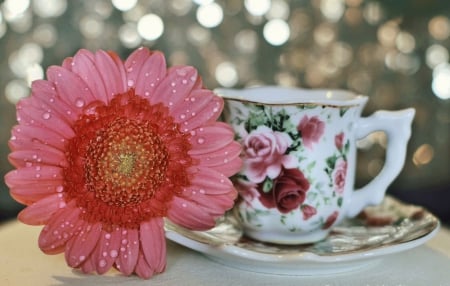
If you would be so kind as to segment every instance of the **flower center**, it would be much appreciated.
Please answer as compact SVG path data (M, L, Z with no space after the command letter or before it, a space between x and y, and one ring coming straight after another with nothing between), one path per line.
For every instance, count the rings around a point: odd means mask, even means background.
M152 130L152 126L148 121L144 122L133 121L125 118L117 118L107 126L97 131L95 138L91 139L86 153L85 174L88 191L95 192L95 197L110 205L124 206L137 203L151 198L155 192L165 180L165 175L168 163L168 157L167 150L159 136Z
M137 229L142 221L146 221L153 217L165 217L173 196L181 193L184 188L190 185L189 168L195 163L188 153L191 148L189 141L189 134L182 133L178 125L170 115L167 107L160 103L151 105L149 101L137 96L132 89L123 94L116 95L107 106L100 102L94 102L84 108L84 113L73 125L75 136L68 141L66 152L68 165L64 170L65 201L75 200L78 207L82 209L82 219L91 222L101 222L104 228L109 230L117 226Z

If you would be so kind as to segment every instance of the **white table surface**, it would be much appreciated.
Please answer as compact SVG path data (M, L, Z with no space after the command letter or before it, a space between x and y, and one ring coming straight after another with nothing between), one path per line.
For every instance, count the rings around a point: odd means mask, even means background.
M296 285L300 286L309 285L332 286L336 285L349 286L357 285L362 286L450 286L450 229L442 227L435 237L424 245L399 253L389 255L383 258L380 263L360 271L330 276L283 276L254 273L232 268L213 262L201 254L184 247L168 241L168 248L167 267L165 272L155 276L149 280L142 280L135 276L123 277L117 271L113 270L102 276L96 275L85 275L66 266L63 255L44 255L37 246L37 238L42 227L31 227L14 221L0 225L0 285L4 286L33 285L31 286L50 285L177 285L183 286L222 285L268 285L272 286L285 285Z

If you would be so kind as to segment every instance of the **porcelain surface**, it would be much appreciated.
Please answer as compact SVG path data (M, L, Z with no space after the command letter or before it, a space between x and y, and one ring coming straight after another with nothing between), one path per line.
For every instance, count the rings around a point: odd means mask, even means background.
M357 218L345 220L339 225L335 227L326 239L312 244L298 245L280 245L260 242L249 238L243 235L242 228L231 212L227 214L219 220L215 228L208 231L191 231L172 224L166 220L166 237L175 242L202 253L212 260L231 267L254 272L284 275L316 275L333 274L360 270L376 264L389 255L410 249L421 245L433 237L437 232L440 226L439 220L432 214L422 207L405 204L387 196L380 205L373 207L367 207Z

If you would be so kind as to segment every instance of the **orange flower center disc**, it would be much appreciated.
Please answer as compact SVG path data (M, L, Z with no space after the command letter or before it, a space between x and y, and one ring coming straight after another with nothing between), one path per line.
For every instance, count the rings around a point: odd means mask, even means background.
M85 174L88 191L95 192L95 197L110 205L123 206L134 204L150 199L164 181L168 164L168 154L163 142L153 130L149 122L139 122L123 118L118 118L103 128L97 131L97 136L90 141L86 154Z

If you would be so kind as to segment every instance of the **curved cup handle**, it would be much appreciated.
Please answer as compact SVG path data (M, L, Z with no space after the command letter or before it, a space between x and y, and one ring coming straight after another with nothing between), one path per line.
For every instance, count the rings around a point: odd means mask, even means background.
M383 167L379 174L371 181L366 185L360 189L355 190L352 195L350 203L351 207L348 209L347 216L352 217L356 216L366 206L379 204L383 200L386 191L388 187L399 174L404 165L406 155L407 143L411 135L411 126L415 111L412 107L398 111L387 111L381 110L366 118L362 118L357 122L356 133L356 138L361 139L375 131L382 131L386 133L388 141L386 151L386 159Z

